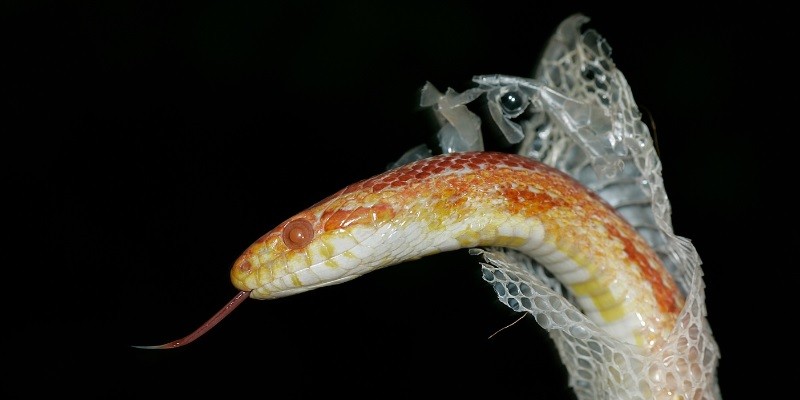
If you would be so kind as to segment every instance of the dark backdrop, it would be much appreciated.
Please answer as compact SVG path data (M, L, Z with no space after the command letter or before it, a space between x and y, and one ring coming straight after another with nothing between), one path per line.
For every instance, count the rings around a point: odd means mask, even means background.
M750 8L705 9L650 4L618 9L595 3L537 2L322 2L302 1L290 3L236 2L211 4L7 2L5 64L12 67L4 84L7 140L3 147L9 219L24 222L13 231L7 254L23 256L7 264L10 271L6 355L12 372L2 390L25 397L52 391L73 395L146 398L159 395L283 398L334 396L385 397L439 393L455 397L484 390L496 397L572 398L563 366L547 336L530 317L488 339L519 316L500 304L480 275L477 259L460 250L378 271L345 284L269 302L249 301L204 338L183 349L145 352L129 345L162 343L188 334L236 294L227 276L232 261L256 238L298 211L350 183L383 171L388 163L435 132L428 115L418 107L419 88L428 80L440 88L467 89L472 75L496 73L530 76L543 46L561 19L581 11L614 48L613 59L628 79L636 100L656 129L676 233L692 239L704 263L709 319L723 354L718 375L725 398L737 398L746 387L771 388L782 368L760 359L778 350L758 344L767 341L790 353L789 337L760 322L776 282L797 278L795 271L776 270L768 255L797 233L773 234L763 223L762 153L752 139L761 134L752 99L765 75L753 76L753 57L765 56L753 36L765 32ZM36 377L35 384L23 384L22 377ZM775 210L779 222L788 216Z

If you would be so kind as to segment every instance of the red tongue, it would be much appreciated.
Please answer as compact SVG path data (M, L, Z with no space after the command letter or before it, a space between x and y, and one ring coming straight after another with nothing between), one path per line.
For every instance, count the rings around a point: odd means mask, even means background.
M249 291L240 291L237 295L213 316L200 327L190 334L182 338L162 345L146 346L134 346L132 347L143 349L172 349L186 345L192 342L210 330L223 319L248 298Z

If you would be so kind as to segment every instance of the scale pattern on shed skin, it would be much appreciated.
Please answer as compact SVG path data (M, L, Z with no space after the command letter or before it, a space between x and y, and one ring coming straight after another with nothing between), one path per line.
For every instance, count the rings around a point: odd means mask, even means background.
M653 348L670 333L685 300L657 256L635 230L598 196L564 173L532 159L508 153L469 152L447 154L417 161L348 186L282 223L252 244L234 263L231 273L232 284L256 299L277 298L349 280L377 269L441 252L463 248L496 246L512 248L528 254L547 268L572 292L589 318L618 339L647 348Z

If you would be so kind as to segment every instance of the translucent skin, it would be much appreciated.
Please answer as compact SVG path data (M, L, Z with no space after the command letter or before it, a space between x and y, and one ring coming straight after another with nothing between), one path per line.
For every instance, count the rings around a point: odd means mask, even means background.
M496 246L511 248L529 255L551 271L575 296L587 316L613 336L637 346L651 349L668 336L685 302L673 279L644 239L601 198L564 173L528 158L508 153L470 152L448 154L420 160L351 185L292 217L254 242L235 262L231 270L231 279L235 286L255 299L277 298L349 280L371 271L428 255L462 248Z

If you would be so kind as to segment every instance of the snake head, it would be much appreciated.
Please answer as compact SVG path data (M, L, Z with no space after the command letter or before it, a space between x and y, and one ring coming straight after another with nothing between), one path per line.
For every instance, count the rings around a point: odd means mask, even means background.
M316 288L340 283L357 277L375 268L380 257L374 250L376 241L380 241L394 217L393 208L371 192L361 187L349 187L285 221L250 245L234 263L230 274L232 283L240 290L250 292L250 297L256 299L270 299L288 296Z
M370 192L351 186L285 221L250 245L235 261L230 273L232 282L240 291L228 304L192 333L180 339L156 346L133 346L144 349L173 349L190 343L206 333L249 297L256 299L274 299L353 279L379 266L386 261L386 257L374 257L383 253L372 248L393 235L385 234L390 230L394 214L393 208L383 202L378 201Z

